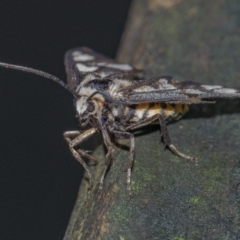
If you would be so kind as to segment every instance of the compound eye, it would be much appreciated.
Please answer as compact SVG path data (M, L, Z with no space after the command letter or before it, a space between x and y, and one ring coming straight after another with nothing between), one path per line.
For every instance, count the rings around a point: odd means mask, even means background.
M95 106L93 102L91 101L88 102L87 111L89 112L93 112L95 110Z

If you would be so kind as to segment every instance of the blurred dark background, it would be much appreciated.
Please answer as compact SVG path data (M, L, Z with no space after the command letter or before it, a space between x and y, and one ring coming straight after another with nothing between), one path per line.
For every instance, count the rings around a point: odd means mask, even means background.
M12 70L0 68L0 220L0 239L62 239L74 204L83 172L83 168L71 155L67 145L62 136L63 131L79 129L75 117L75 111L71 94L49 80L34 75ZM104 0L56 1L17 1L1 0L0 5L0 61L31 67L48 72L62 79L66 80L63 62L64 53L71 48L81 46L88 46L111 57L115 56L124 27L131 1L127 0L115 1Z

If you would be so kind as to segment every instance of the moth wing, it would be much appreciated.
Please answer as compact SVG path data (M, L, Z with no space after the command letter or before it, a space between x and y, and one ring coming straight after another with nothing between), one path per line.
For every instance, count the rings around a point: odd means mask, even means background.
M120 101L126 104L136 104L150 102L162 102L169 103L190 104L213 103L207 99L224 98L240 98L240 88L229 88L218 85L207 85L194 82L190 81L183 81L181 82L170 77L158 77L156 78L142 81L132 84L127 87L122 89L118 92Z
M70 89L75 89L81 82L83 78L86 74L93 73L101 78L107 78L120 77L123 75L127 75L131 78L137 78L142 71L138 70L134 68L128 64L121 64L114 60L96 52L89 48L85 47L75 48L70 50L66 52L64 62L66 70L67 75L67 79L68 85L72 88Z

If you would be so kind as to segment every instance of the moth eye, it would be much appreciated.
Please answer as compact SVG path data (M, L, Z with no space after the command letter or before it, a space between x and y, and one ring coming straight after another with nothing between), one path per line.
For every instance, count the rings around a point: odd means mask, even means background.
M94 103L91 101L88 102L87 111L89 112L93 112L95 109Z

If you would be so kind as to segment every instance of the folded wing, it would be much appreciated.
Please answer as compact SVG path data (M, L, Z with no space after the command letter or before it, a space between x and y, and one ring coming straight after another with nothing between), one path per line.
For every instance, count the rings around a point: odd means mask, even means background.
M126 104L136 104L150 102L160 102L182 104L191 104L214 103L208 99L225 98L240 98L240 88L229 88L218 85L210 85L202 84L190 81L185 81L181 82L171 78L172 77L164 77L164 76L138 82L120 90L118 96L119 100Z
M97 77L101 79L102 78L112 78L115 76L128 75L130 80L136 77L143 72L134 68L128 64L123 64L96 52L89 48L85 47L75 48L70 50L66 52L64 61L67 75L68 84L70 88L75 89L86 75L87 74L93 74Z

